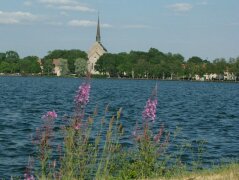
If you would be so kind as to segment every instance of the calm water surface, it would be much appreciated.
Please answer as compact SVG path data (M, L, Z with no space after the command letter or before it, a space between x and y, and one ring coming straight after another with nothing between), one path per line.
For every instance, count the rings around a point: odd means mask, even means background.
M157 120L154 125L155 129L163 123L170 132L174 133L177 127L182 130L175 143L182 144L190 140L193 147L196 148L196 143L202 140L206 141L204 153L202 155L204 164L208 164L218 161L218 159L239 159L239 83L219 83L197 82L186 82L158 81L158 96L159 102L157 116ZM78 87L83 81L82 79L61 78L15 77L0 77L0 178L7 178L14 176L22 175L28 160L29 155L33 154L33 147L31 143L31 135L41 123L41 116L47 111L55 109L60 117L66 114L70 115L73 108L73 101L75 93ZM92 88L90 98L90 102L87 108L87 113L91 113L97 104L99 108L99 112L103 112L106 105L109 104L109 114L114 114L118 108L123 107L122 119L123 124L126 129L125 137L121 140L123 144L131 144L131 140L129 137L135 125L136 120L141 120L141 113L146 102L156 81L147 80L115 80L107 79L105 80L92 80ZM191 157L186 151L182 157L188 162ZM61 124L62 120L58 118L55 124ZM175 148L171 146L170 150L175 152Z

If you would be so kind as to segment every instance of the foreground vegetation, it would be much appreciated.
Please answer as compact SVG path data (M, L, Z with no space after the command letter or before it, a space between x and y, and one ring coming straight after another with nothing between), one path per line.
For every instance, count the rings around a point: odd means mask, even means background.
M124 125L121 119L121 114L124 108L120 108L111 118L108 114L108 107L106 107L103 117L98 117L98 108L96 107L92 114L87 116L85 114L85 109L90 99L90 92L91 86L88 78L79 88L74 99L75 107L73 114L69 117L62 117L62 127L55 123L55 119L59 117L55 111L49 111L42 116L42 126L38 128L32 141L35 146L35 153L29 158L29 162L24 175L24 179L28 180L41 179L43 180L48 179L140 179L150 178L175 179L184 178L188 179L196 177L207 176L207 172L203 170L203 166L202 151L204 142L199 142L194 148L189 144L181 146L176 144L177 130L174 132L167 131L163 124L159 127L155 127L157 104L157 84L153 90L142 111L142 119L136 122L134 127L129 134L125 134ZM192 161L187 164L181 159L185 149L186 148L198 149ZM121 143L123 137L132 142L132 146L125 146ZM234 166L239 167L236 164L224 169L234 170ZM56 142L56 138L59 141L60 133L63 137L62 142ZM169 147L175 149L176 153L170 152ZM215 169L211 172L218 174L219 169ZM232 175L237 177L237 174Z
M180 54L164 53L152 47L148 52L136 51L132 51L128 53L123 52L115 54L111 53L107 53L100 57L96 64L95 69L101 73L108 76L113 77L147 78L174 79L193 79L197 74L201 77L205 74L218 74L217 79L222 79L225 71L232 73L238 78L239 76L239 57L231 58L227 59L221 58L206 60L196 56L186 59ZM16 51L8 51L4 53L0 53L0 73L10 73L31 74L52 75L54 66L53 61L55 59L60 59L60 66L62 71L62 75L75 74L79 76L84 76L86 69L87 53L80 50L55 50L50 52L41 59L42 70L39 61L39 57L35 56L28 56L21 59Z

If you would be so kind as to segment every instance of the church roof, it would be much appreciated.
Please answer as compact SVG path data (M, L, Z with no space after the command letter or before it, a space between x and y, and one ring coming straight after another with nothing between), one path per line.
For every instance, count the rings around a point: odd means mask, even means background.
M98 42L102 47L105 52L107 52L107 49L103 46L101 42Z

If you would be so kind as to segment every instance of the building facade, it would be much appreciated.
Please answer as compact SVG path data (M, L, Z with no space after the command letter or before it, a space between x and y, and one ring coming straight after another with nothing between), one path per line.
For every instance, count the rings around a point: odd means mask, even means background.
M102 45L101 40L100 29L100 25L99 16L98 18L97 29L96 36L96 40L95 42L90 49L88 53L88 60L87 64L88 68L87 66L88 72L90 72L92 74L99 74L99 72L95 70L95 65L97 61L103 54L107 52L106 48Z

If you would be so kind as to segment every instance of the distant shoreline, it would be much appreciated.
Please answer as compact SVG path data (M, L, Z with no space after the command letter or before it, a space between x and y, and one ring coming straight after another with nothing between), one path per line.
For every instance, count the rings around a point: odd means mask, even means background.
M239 81L223 80L203 80L205 81L196 80L178 79L171 79L173 80L168 79L164 79L154 78L155 79L147 78L128 78L124 77L120 78L114 77L94 77L93 75L92 79L104 79L123 80L152 80L169 81L175 81L180 82L178 81L187 82L205 82L222 83L239 83ZM30 75L12 74L0 74L0 77L44 77L61 78L86 78L84 77L70 76L63 76L45 75Z

